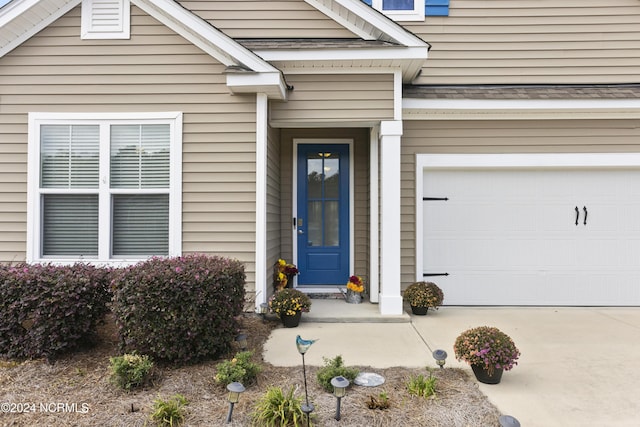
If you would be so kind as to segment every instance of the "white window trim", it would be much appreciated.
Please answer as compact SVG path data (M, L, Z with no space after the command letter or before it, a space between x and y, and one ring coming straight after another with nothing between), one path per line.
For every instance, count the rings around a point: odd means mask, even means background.
M27 236L26 261L30 263L37 262L45 262L57 264L67 264L81 261L99 265L128 265L144 260L137 258L110 258L111 226L104 227L102 221L99 230L99 257L89 259L45 258L41 257L41 192L39 187L40 175L40 129L43 124L131 124L163 123L170 125L170 168L169 207L169 256L180 256L182 251L182 132L182 112L141 113L46 113L32 112L28 118L28 164L27 187ZM99 219L110 218L110 204L101 201L99 211ZM101 173L108 169L108 156L103 155L103 150L109 151L108 147L101 147L100 166ZM100 175L101 186L107 182L107 175Z
M414 10L383 10L383 0L372 0L372 4L375 9L381 12L390 18L395 21L425 21L425 0L414 0Z

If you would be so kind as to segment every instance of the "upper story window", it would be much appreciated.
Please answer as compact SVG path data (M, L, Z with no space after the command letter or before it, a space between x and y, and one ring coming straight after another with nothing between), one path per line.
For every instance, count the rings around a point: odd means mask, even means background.
M426 16L448 16L449 12L449 0L362 0L367 4L375 8L396 21L423 21Z
M90 117L71 114L36 114L30 114L28 196L31 207L28 219L28 242L27 257L29 262L47 261L58 262L91 261L102 263L113 262L133 262L153 256L180 255L180 173L181 115L177 113L146 115L115 115Z
M425 0L373 0L373 7L378 10L379 10L391 18L398 21L417 21L424 20L425 16Z

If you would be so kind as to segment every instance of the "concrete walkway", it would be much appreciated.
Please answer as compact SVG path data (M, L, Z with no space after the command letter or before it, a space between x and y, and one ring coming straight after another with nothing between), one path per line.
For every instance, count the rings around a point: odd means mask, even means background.
M473 375L467 364L456 361L453 352L453 344L457 336L466 329L478 326L494 326L511 336L522 354L518 366L503 375L501 384L495 385L478 384L480 388L502 413L516 417L523 427L573 426L577 427L640 426L640 372L634 365L640 359L640 308L500 308L444 307L425 316L408 316L384 323L372 323L386 320L374 315L377 306L366 303L356 309L372 312L365 323L356 318L322 317L322 312L355 308L342 302L318 302L314 300L312 308L317 314L305 313L299 328L274 330L265 347L264 360L278 366L301 365L301 358L296 349L294 336L319 340L307 353L305 361L311 365L323 365L322 357L332 357L341 354L348 365L361 365L382 368L394 366L419 367L436 366L430 353L437 348L443 348L449 355L446 366L463 368Z

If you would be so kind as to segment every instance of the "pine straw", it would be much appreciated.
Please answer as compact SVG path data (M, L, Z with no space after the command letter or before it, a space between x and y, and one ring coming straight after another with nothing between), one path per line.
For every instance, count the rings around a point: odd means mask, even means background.
M119 390L109 382L109 357L119 354L112 321L108 321L101 331L102 343L92 349L65 357L52 364L42 360L18 362L0 360L0 403L26 404L35 404L35 411L26 413L0 413L0 426L136 426L153 425L149 420L154 400L159 397L165 399L179 392L190 401L186 409L185 426L250 426L253 407L269 386L280 386L285 392L292 386L304 401L304 385L302 367L276 367L262 362L263 369L256 383L247 387L234 409L232 423L226 424L228 406L226 389L216 384L214 380L218 360L180 368L159 368L154 383L145 389L129 393ZM308 395L315 408L313 421L315 426L418 426L447 427L498 426L499 412L487 399L464 371L453 369L436 370L433 375L437 377L437 396L431 400L410 396L406 390L406 385L410 377L420 374L429 375L425 369L410 369L399 367L384 369L359 367L362 372L375 372L385 377L385 383L377 387L350 386L346 397L342 399L342 420L335 421L336 398L320 388L315 377L318 367L307 367ZM249 337L249 348L255 352L257 361L261 358L263 344L276 324L272 322L263 323L256 315L246 315L240 320ZM370 410L366 404L372 395L377 398L383 392L388 395L392 406L386 410ZM53 411L47 413L40 408L42 404ZM54 407L57 403L66 404L65 408Z

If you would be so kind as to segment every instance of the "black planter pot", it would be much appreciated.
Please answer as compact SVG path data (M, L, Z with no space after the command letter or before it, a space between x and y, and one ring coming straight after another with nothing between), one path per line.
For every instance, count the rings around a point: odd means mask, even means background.
M282 323L285 328L293 328L298 326L300 322L302 314L302 313L303 312L299 311L294 315L286 315L284 314L280 316Z
M500 383L503 372L503 369L499 369L495 368L493 371L492 375L489 375L488 371L486 370L484 365L478 365L472 364L471 366L475 376L478 381L487 384L496 384Z
M411 306L412 312L415 315L427 315L428 311L428 307Z

